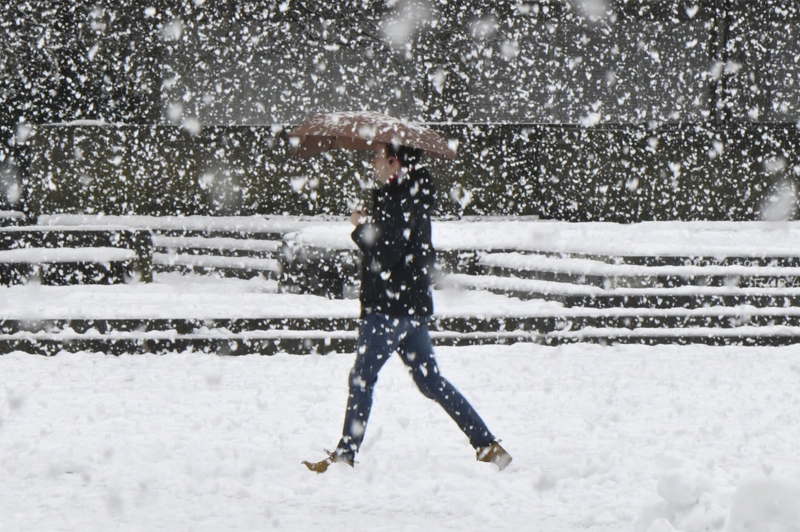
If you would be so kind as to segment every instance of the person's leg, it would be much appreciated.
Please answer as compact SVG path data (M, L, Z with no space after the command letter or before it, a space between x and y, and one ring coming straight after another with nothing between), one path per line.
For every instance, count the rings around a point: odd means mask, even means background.
M484 422L462 394L446 379L441 375L436 361L426 322L405 320L409 324L401 341L399 353L404 362L408 367L413 378L420 391L427 397L440 404L469 439L471 445L477 449L490 445L496 439Z
M343 429L343 435L336 449L336 453L352 459L361 447L373 400L373 392L380 370L397 347L398 342L396 320L380 314L373 314L364 318L360 326L358 341L356 360L349 376L349 394Z

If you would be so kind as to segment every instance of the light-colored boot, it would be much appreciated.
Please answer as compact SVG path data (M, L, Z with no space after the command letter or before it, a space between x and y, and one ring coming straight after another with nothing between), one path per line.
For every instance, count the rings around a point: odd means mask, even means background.
M511 463L512 459L511 455L500 445L498 441L496 441L487 446L478 448L476 451L476 459L481 462L492 463L496 465L501 471L507 467Z
M328 457L318 462L314 463L303 461L302 464L306 466L309 470L320 474L326 472L329 466L333 463L345 463L353 468L355 462L352 454L346 453L331 452L326 450Z

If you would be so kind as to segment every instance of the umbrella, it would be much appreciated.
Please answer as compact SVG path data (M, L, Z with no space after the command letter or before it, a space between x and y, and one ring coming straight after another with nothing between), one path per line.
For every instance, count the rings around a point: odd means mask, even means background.
M338 113L320 114L309 117L288 133L295 147L294 154L300 157L306 157L332 149L368 150L373 149L375 143L389 143L422 149L430 156L446 159L453 159L456 155L455 151L442 136L432 130L413 123L405 122L383 114L371 112L340 112Z

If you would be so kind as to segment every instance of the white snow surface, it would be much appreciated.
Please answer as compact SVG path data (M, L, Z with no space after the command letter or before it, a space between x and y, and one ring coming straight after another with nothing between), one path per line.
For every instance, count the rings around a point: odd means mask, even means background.
M434 246L441 250L511 250L608 256L753 257L800 257L800 221L758 222L648 222L633 224L599 223L576 223L540 220L526 217L465 217L460 220L435 220L432 225ZM288 240L307 245L333 249L357 249L350 236L353 228L345 216L261 216L239 217L181 216L166 217L146 216L67 215L40 215L38 222L41 228L80 228L101 227L170 230L207 231L233 231L257 233L285 233Z
M437 349L442 372L469 398L515 459L505 472L477 462L465 438L442 410L419 394L396 357L382 371L365 446L354 469L336 464L324 475L311 474L299 462L322 458L338 439L346 396L346 380L354 355L222 357L195 353L112 357L97 353L62 353L50 358L17 353L0 357L0 530L164 531L346 530L524 530L617 532L797 530L800 486L796 448L800 394L800 369L796 348L603 346L583 344L556 347L520 344Z
M174 237L155 235L152 238L153 246L174 249L184 248L207 249L230 250L263 251L273 252L279 250L282 242L274 240L263 240L249 239L231 238L185 237Z
M441 250L513 250L612 256L647 256L762 257L800 257L800 222L650 222L634 224L599 223L575 223L526 219L481 218L455 221L438 220L432 224L434 246ZM307 224L291 236L294 241L307 245L340 249L356 249L350 237L352 227L346 222L329 221L323 224Z
M521 217L465 217L461 220L435 220L432 227L435 247L442 250L511 250L588 255L624 256L791 257L800 257L800 222L649 222L633 224L599 223L572 223ZM239 231L257 233L289 233L288 239L303 244L334 249L356 249L350 237L352 227L345 217L261 216L237 217L179 216L170 217L87 215L43 215L37 220L42 228L56 226L60 228L123 227L138 229L205 231Z
M326 475L311 474L299 462L322 459L339 438L347 390L347 376L355 354L226 357L197 353L110 356L86 352L40 357L17 352L0 357L0 531L153 531L368 530L385 531L434 530L701 532L797 532L800 521L800 465L797 454L800 366L797 347L619 346L577 344L554 347L520 343L508 346L442 347L436 349L443 374L468 397L515 459L505 472L477 462L464 436L442 410L419 394L396 356L382 370L365 445L354 469L337 463ZM275 293L275 282L161 274L150 284L60 287L31 285L0 288L0 319L357 317L359 302ZM439 249L529 250L613 255L656 254L731 256L800 256L800 224L568 224L498 220L484 223L437 222L434 226ZM437 291L436 314L459 316L537 315L559 310L558 303L518 300L486 292ZM339 221L253 220L215 220L214 230L295 231L294 239L330 247L349 247L349 226ZM131 225L130 219L51 219L53 225ZM185 227L187 220L138 220L139 226ZM208 229L208 219L188 221L196 230Z
M155 274L153 283L141 283L105 285L44 286L35 284L0 287L0 319L220 319L261 318L356 318L360 312L359 301L352 299L335 300L313 295L279 294L275 282L258 278L247 280L165 273ZM509 316L550 315L562 307L559 303L540 300L525 301L485 292L467 292L455 290L437 291L435 306L437 315L454 317L473 316L498 317Z
M698 276L785 276L789 277L800 276L800 267L761 266L750 266L732 265L728 266L710 265L699 266L687 265L661 266L650 266L627 264L614 264L602 261L578 258L565 258L536 254L515 253L483 253L479 258L480 265L507 268L512 270L545 271L573 274L614 277L637 276L681 276L685 277Z
M134 251L127 249L104 247L89 247L85 248L25 248L0 251L0 263L29 263L34 264L43 263L99 262L104 263L136 259L136 255Z
M111 215L81 215L58 214L54 215L43 215L38 218L38 225L46 227L82 228L112 226L118 226L136 229L180 230L189 231L232 231L258 233L280 233L299 230L307 226L320 224L325 217L278 216L163 216L127 215L123 216ZM341 221L343 217L333 217L334 220Z
M281 267L278 259L262 259L236 256L232 257L207 255L194 255L170 253L153 253L153 260L154 264L161 264L173 266L178 265L212 268L233 268L258 271L268 271L281 272Z
M245 280L173 273L154 274L154 282L107 285L44 286L35 284L0 287L0 319L29 320L68 319L213 319L356 318L360 312L360 303L354 299L330 299L320 296L277 293L277 282L258 278ZM724 316L735 318L754 316L797 315L800 311L797 307L709 306L694 308L620 308L564 307L560 302L541 299L519 299L481 290L465 291L454 289L435 290L434 301L434 315L440 317L480 317L485 319L511 317L587 317L610 316L624 317L645 316ZM464 276L452 276L463 284ZM215 258L199 256L203 260Z

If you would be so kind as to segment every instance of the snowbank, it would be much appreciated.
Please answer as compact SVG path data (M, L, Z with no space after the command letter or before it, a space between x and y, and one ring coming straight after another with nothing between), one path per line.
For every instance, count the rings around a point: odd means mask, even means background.
M460 532L466 530L576 532L666 531L775 532L797 531L798 517L797 433L800 371L795 348L573 345L558 347L521 345L438 348L441 370L472 402L515 459L504 473L475 461L474 453L449 417L418 393L397 357L389 361L381 375L365 446L354 469L338 465L322 476L310 474L299 462L323 457L339 436L351 355L222 357L197 353L113 357L88 352L41 357L18 353L0 357L0 530L163 531L232 532L274 529L310 532L349 529L384 531L428 530Z
M704 468L697 469L683 468L668 472L657 482L657 492L662 497L660 501L644 508L637 520L634 532L708 532L712 531L729 532L800 532L800 475L774 473L769 470L752 474L743 480L734 488L716 485L704 474L699 472Z

